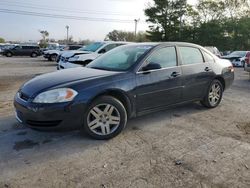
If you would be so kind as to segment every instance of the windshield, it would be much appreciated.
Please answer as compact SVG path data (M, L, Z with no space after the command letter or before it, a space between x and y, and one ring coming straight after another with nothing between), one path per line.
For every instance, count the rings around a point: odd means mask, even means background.
M89 45L88 45L80 50L84 51L88 51L95 52L96 51L106 43L100 42L96 42L94 43L93 43Z
M231 53L230 56L236 56L243 57L247 54L246 53L245 51L235 51Z
M104 70L117 71L125 71L127 70L134 65L137 60L138 59L149 50L154 46L150 45L124 45L126 46L121 46L114 49L108 52L87 65L88 68L100 69Z

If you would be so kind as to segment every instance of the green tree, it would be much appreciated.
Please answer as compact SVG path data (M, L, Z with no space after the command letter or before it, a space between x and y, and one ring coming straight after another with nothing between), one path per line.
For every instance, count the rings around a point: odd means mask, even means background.
M121 31L117 30L112 30L114 31L109 32L106 36L104 40L119 41L137 42L147 42L150 40L147 37L147 36L146 32L141 32L141 31L137 33L136 37L135 38L134 32Z
M42 39L41 39L39 44L41 48L46 48L48 44L48 39L49 41L48 36L49 38L49 32L45 30L39 30L40 33L42 37Z
M187 1L185 0L152 0L155 2L152 4L148 4L148 6L145 10L145 14L147 17L147 22L151 23L150 28L149 26L150 31L148 31L148 36L150 40L157 41L155 40L162 41L176 40L180 39L181 34L181 30L183 23L182 17L185 15L187 6Z
M110 32L106 35L105 40L118 41L135 41L135 37L133 32L129 32L116 30L114 30Z
M1 38L0 36L0 43L4 43L5 42L4 38Z

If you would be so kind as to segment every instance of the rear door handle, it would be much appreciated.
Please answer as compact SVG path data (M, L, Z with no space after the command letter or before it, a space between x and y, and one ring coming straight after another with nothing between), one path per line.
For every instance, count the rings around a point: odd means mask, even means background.
M176 77L180 76L180 73L178 72L172 72L171 77Z
M211 70L209 67L206 67L204 70L207 72Z

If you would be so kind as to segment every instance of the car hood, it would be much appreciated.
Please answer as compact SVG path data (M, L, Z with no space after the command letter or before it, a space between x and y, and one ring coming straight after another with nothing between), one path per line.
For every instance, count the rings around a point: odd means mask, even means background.
M55 87L59 87L62 85L69 84L73 82L82 81L84 81L97 78L118 74L118 72L107 71L81 67L77 67L79 68L68 69L54 72L41 75L34 78L24 84L21 89L21 92L30 97L33 97L39 93L50 89Z
M228 55L226 56L222 56L223 59L230 59L243 58L241 56L235 55Z
M48 50L44 51L44 54L53 54L54 53L59 54L61 52L58 50Z
M82 61L83 62L87 60L93 60L97 58L97 57L101 55L102 54L93 53L89 53L91 54L81 54L77 56L79 56L78 59L74 59L74 57L68 59L70 60L67 61L72 62L74 63L76 61L77 62Z
M76 55L85 54L89 54L93 52L85 51L78 50L74 50L72 51L68 51L63 53L62 56L66 58L72 57L72 56Z

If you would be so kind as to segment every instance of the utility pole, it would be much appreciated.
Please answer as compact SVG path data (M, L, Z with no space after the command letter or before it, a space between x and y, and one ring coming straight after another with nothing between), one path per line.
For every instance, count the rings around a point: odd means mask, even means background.
M182 25L182 16L181 14L180 19L179 32L179 41L181 39Z
M66 25L67 33L67 45L69 42L69 36L68 35L69 27L70 26Z
M135 33L134 34L136 39L137 29L137 25L140 20L141 19L134 19L135 23Z

